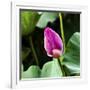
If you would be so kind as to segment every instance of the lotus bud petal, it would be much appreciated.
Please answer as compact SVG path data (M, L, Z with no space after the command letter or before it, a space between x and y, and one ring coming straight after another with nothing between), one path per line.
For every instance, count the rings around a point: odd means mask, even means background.
M56 58L60 57L63 53L63 43L61 38L58 33L57 33L52 29L48 27L46 27L44 31L44 47L46 51L48 56Z

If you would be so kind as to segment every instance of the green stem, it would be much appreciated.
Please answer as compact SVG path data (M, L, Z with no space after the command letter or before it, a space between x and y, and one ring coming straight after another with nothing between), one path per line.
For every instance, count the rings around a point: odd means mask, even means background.
M64 33L63 26L63 22L61 13L59 13L60 25L60 30L63 43L64 49L64 54L65 52L65 42Z
M59 58L58 57L58 62L62 72L62 75L65 76L65 73L63 67Z
M39 66L38 58L37 57L34 47L32 40L32 37L30 37L30 43L32 52L34 56L34 58L36 62L37 65Z

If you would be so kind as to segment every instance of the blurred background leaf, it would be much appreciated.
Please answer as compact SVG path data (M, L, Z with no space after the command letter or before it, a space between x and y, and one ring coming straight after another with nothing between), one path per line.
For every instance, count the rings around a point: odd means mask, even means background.
M64 66L65 70L67 74L68 75L79 75L80 73L80 33L77 32L73 34L69 41L67 45L65 54L63 56L64 58L62 62ZM68 72L69 73L67 73L67 72Z
M23 60L27 59L26 58L29 54L31 52L29 48L24 48L22 49L21 58Z
M21 10L20 13L21 20L20 18L21 22L20 20L21 23L20 23L22 35L27 35L31 33L31 31L32 33L34 29L40 16L39 15L37 12L28 10Z
M54 22L58 16L58 13L48 12L43 12L37 24L37 27L41 28L45 28L49 21L50 22Z

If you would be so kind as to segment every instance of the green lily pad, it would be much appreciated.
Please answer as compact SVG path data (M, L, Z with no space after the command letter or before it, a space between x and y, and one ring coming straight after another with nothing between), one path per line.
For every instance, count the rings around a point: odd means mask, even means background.
M73 34L69 41L67 45L65 54L63 56L64 59L63 59L62 63L65 67L67 71L68 69L69 74L67 75L79 75L80 73L80 34L81 33L77 32Z
M32 65L32 67L31 65L27 71L23 71L23 69L21 73L21 77L22 79L31 78L36 78L40 77L40 73L41 71L39 67L34 65Z
M41 72L41 77L62 77L63 75L59 64L57 59L53 59L53 60L46 63L44 65Z

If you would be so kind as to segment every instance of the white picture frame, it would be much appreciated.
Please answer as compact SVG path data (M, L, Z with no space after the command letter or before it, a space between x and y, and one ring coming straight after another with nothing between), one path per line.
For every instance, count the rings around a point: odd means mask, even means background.
M12 2L11 5L11 47L12 45L11 50L11 55L12 53L11 58L11 87L14 88L32 87L37 87L38 85L38 87L50 85L57 85L55 84L60 85L73 84L77 84L86 83L87 81L87 56L85 52L86 52L87 44L87 28L86 30L87 26L87 7L85 6L81 6L75 5L77 6L69 5L61 5L57 3L57 4L48 3L48 4L41 3L39 4L35 3L23 2ZM20 36L18 35L20 35L19 26L19 9L25 9L42 10L60 11L75 12L81 12L80 17L80 51L81 53L80 58L81 62L80 66L81 70L80 75L81 73L80 77L74 77L74 78L72 77L56 79L51 79L53 80L47 79L25 80L24 81L19 79L20 62L19 53L20 52L19 49L19 45L20 41L19 40Z

